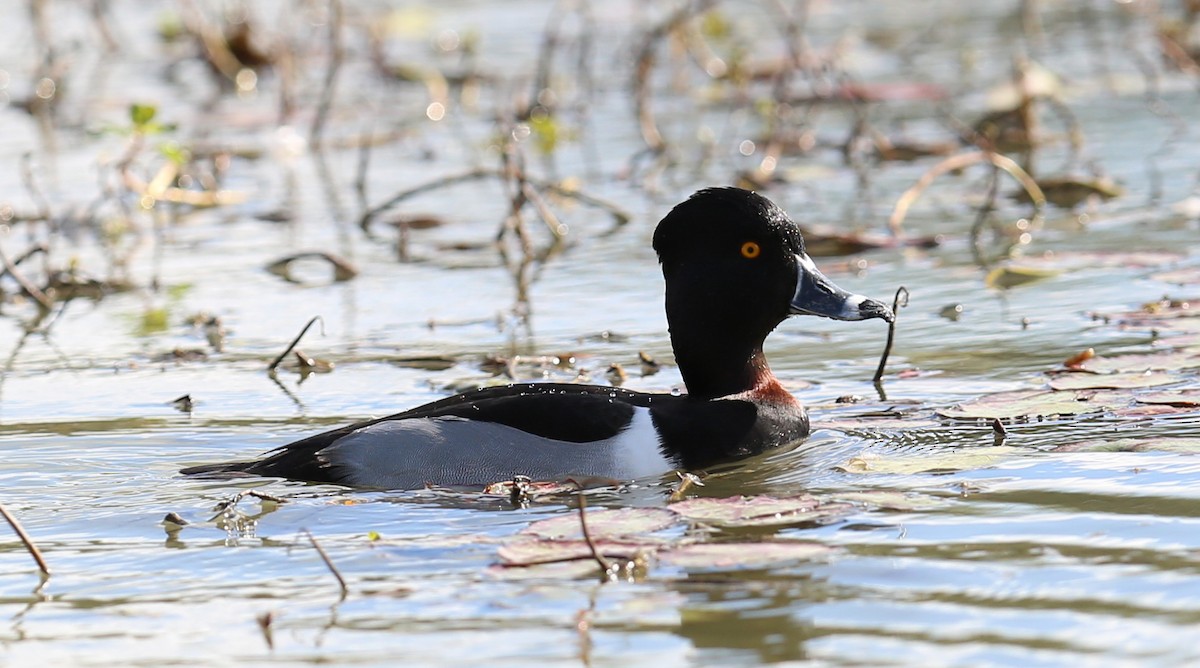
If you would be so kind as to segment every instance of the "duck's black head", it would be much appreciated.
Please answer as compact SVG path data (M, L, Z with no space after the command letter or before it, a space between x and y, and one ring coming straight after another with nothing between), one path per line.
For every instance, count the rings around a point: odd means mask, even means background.
M808 314L845 320L894 319L890 309L880 302L843 291L821 274L805 252L801 232L781 209L762 196L746 190L731 187L703 189L678 205L659 224L652 239L666 279L666 311L677 361L690 395L711 398L748 391L770 377L761 349L766 336L789 315Z

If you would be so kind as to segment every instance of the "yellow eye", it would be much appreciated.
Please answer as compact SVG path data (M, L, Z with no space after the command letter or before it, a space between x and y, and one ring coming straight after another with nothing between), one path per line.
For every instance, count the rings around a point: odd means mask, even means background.
M743 257L750 259L757 258L761 252L760 246L756 242L748 241L741 246L741 253Z

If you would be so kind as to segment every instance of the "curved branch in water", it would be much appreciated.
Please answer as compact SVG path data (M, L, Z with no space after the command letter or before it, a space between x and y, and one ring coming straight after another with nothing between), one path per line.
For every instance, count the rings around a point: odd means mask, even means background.
M971 151L953 155L936 164L920 177L916 183L903 193L897 201L888 222L889 231L896 239L903 238L902 223L910 207L923 192L941 175L983 162L988 162L1012 176L1024 189L1033 203L1036 212L1040 212L1046 201L1044 193L1031 176L1013 160L998 153L986 151Z

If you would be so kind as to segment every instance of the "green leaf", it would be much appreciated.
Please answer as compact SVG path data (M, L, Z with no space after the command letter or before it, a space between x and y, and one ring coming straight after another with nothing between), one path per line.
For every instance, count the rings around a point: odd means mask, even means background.
M159 152L170 161L181 167L189 161L191 156L189 151L176 142L165 142L158 147Z
M157 113L157 106L135 103L130 106L130 118L134 128L140 131L146 129L151 124Z

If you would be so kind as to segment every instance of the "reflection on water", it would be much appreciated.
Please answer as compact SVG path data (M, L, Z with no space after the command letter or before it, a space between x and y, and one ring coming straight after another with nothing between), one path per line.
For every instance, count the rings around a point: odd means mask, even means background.
M441 221L420 229L375 222L366 236L355 224L363 198L374 204L407 187L494 161L492 112L528 86L550 4L536 1L397 10L384 19L347 2L346 60L319 157L305 151L308 113L279 128L281 71L265 69L248 89L223 91L203 64L170 39L172 10L102 2L103 24L71 5L34 19L75 58L68 73L47 72L43 37L14 30L0 52L0 123L0 200L31 216L45 202L57 213L53 229L3 214L0 248L12 257L43 235L54 251L20 265L39 277L38 261L101 278L124 275L135 289L72 301L42 317L6 276L0 346L0 501L23 521L55 573L41 584L21 543L0 530L0 665L355 664L751 665L790 661L826 665L1183 665L1200 663L1194 628L1200 620L1200 462L1185 452L1054 452L1058 446L1126 437L1197 436L1197 413L1035 420L1009 425L1002 455L970 470L853 472L853 459L909 463L998 444L990 424L937 420L931 410L989 392L1041 387L1044 371L1091 346L1103 354L1151 352L1160 333L1088 318L1195 290L1155 277L1159 270L1196 267L1196 221L1185 205L1196 196L1195 78L1156 62L1158 38L1171 34L1171 2L1158 13L1138 3L812 3L807 30L813 57L841 51L847 80L877 95L917 95L876 104L808 104L798 87L787 127L799 133L779 154L773 196L802 224L880 231L894 201L938 159L876 164L868 135L846 142L852 127L867 122L895 142L959 141L946 127L979 116L1010 77L1017 51L1064 76L1061 100L1086 137L1075 170L1114 176L1128 194L1068 211L1050 208L1024 252L1175 250L1171 260L1087 264L1006 292L986 288L966 235L990 186L982 171L940 177L904 221L909 235L946 235L937 249L887 248L820 262L845 288L879 297L908 287L883 402L870 383L885 331L796 317L767 342L774 370L812 408L816 433L799 446L712 471L697 496L901 493L893 507L861 501L835 522L775 529L674 527L668 537L713 541L815 541L835 549L829 556L757 568L652 566L645 581L616 583L496 567L499 545L535 520L577 512L568 498L529 505L427 492L379 493L279 481L211 481L178 477L182 466L250 457L327 426L420 404L507 370L522 377L603 381L612 362L626 368L629 388L667 392L680 384L665 333L660 272L649 243L653 222L689 191L761 169L766 86L725 81L689 72L700 42L661 49L653 112L673 151L647 158L631 95L630 31L661 19L662 8L595 3L590 15L560 14L571 40L592 33L599 74L589 93L564 53L546 75L562 79L571 126L519 129L562 144L552 156L527 156L541 178L581 179L580 191L619 203L633 219L616 227L607 213L558 196L546 200L570 231L560 253L537 265L528 285L528 323L514 313L515 284L493 246L512 195L496 180L471 181L416 199L395 214ZM207 176L249 197L244 205L128 215L140 228L121 229L118 197L93 231L84 212L130 139L118 132L131 102L153 103L179 139L211 153ZM733 65L739 52L761 65L780 56L771 3L728 2L696 31ZM283 256L317 249L338 254L360 269L353 281L289 284L263 269ZM320 91L327 23L318 2L296 16L272 3L255 9L314 45L294 67ZM333 374L267 376L264 368L311 316L326 322L302 341L304 353L335 362ZM589 494L590 507L663 507L673 476ZM1066 119L1047 115L1051 140L1037 160L1044 176L1073 159ZM922 425L847 425L847 415L908 409L930 417ZM251 487L286 499L278 507L247 498L222 519L216 505ZM302 530L311 530L351 587L346 599ZM872 88L868 83L935 83L950 97L933 105L918 88ZM217 351L206 340L201 314L220 316L226 339ZM150 181L165 159L156 144L132 175ZM429 71L375 71L373 59L429 64ZM386 25L397 34L377 54L365 25ZM23 4L0 7L0 25L28 25ZM441 122L427 120L432 95L454 99ZM526 230L541 249L551 237L529 209ZM1002 189L996 203L1003 217L1027 215ZM655 375L640 375L639 352L666 363ZM57 76L53 111L35 102ZM368 156L352 140L368 133L379 141ZM195 404L183 413L171 401L187 393ZM105 32L122 48L105 52Z

